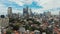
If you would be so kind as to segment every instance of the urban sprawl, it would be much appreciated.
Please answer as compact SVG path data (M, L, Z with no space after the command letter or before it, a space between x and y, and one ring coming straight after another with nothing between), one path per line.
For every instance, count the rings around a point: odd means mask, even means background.
M8 7L7 11L8 9L6 17L5 15L0 15L0 32L1 30L0 34L60 34L60 13L59 11L59 15L52 15L50 11L41 13L40 14L34 13L33 13L32 9L27 8L29 7L23 8L23 14L22 15L18 13L12 13L12 9L13 11L12 7Z

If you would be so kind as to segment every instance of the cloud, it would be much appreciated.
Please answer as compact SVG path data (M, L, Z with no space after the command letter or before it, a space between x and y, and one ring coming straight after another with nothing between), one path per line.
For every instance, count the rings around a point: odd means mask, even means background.
M13 7L13 11L12 9L13 13L18 13L22 14L24 12L22 10L14 9Z
M49 9L57 7L60 7L60 1L59 3L60 0L33 0L38 3L36 4L43 6L45 10L46 9Z
M59 15L59 11L51 11L51 14L54 15Z
M22 1L26 4L32 4L33 0L24 0Z
M1 4L0 5L0 15L3 14L1 15L6 14L6 9L5 5Z
M6 15L8 12L8 7L6 7L6 5L2 3L0 3L0 12L1 10L0 15ZM12 6L12 12L14 13L18 13L22 14L22 10L18 10L17 8L13 8Z
M40 6L43 6L43 8L39 10L35 10L37 11L41 12L39 13L46 11L50 11L51 13L57 15L55 14L59 14L60 8L59 10L60 6L60 0L33 0L36 2L38 2L36 3Z
M10 2L14 2L20 6L23 6L24 4L22 1L18 0L9 0Z
M26 5L30 6L30 8L32 8L33 13L34 12L40 13L39 12L41 13L45 11L51 11L53 13L55 10L57 13L58 9L57 8L60 8L60 0L0 0L0 9L1 7L0 11L2 11L1 15L2 14L6 12L7 14L7 9L6 8L10 6L13 8L13 13L14 11L17 12L15 11L20 12L20 10L22 14L22 8L21 10L19 9L24 7L24 5ZM39 8L39 7L43 7L44 8ZM36 4L33 3L34 1L35 3ZM9 4L10 4L10 5L9 6ZM16 8L17 8L17 9L16 10ZM37 10L37 8L38 8L38 9ZM59 10L60 10L60 9L59 9Z
M60 7L60 1L59 3L60 0L6 0L10 2L8 4L12 2L15 2L11 4L14 4L15 3L19 5L20 6L22 6L26 4L30 5L34 2L36 2L36 5L44 7L43 9L50 9L56 7Z

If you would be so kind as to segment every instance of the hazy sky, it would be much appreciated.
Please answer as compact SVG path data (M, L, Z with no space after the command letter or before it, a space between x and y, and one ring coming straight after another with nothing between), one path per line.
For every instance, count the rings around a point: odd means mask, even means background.
M7 9L8 7L12 7L13 8L13 12L16 13L20 12L21 14L23 12L22 9L27 6L29 6L30 9L31 7L33 12L41 13L45 11L51 11L53 15L54 14L59 14L60 8L60 0L0 0L0 15L3 14L7 14Z

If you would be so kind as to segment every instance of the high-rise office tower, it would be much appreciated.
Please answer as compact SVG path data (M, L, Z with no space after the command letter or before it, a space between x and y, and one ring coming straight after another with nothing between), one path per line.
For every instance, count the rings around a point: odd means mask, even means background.
M49 12L44 12L44 16L49 16L47 17L51 16L51 12L47 11Z
M48 18L50 15L51 17L51 12L49 10L47 13Z
M23 16L26 17L29 15L28 11L28 7L24 8L23 9Z
M26 11L24 7L23 9L23 16L27 15L26 14Z
M59 20L60 18L60 10L59 12Z
M12 15L12 7L8 7L8 17L11 17Z
M60 10L59 12L59 17L60 15Z
M30 16L32 17L33 16L32 11L30 8Z

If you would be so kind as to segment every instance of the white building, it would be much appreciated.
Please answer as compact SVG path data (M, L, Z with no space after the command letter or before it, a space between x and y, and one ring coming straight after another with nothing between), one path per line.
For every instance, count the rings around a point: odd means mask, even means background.
M9 18L7 17L5 18L0 18L0 25L1 27L5 27L9 25Z
M21 32L25 32L25 28L24 27L20 27L19 30Z
M0 27L0 34L1 34L1 25Z
M46 32L41 33L44 34L46 34Z
M36 30L35 29L34 34L40 34L40 31Z

